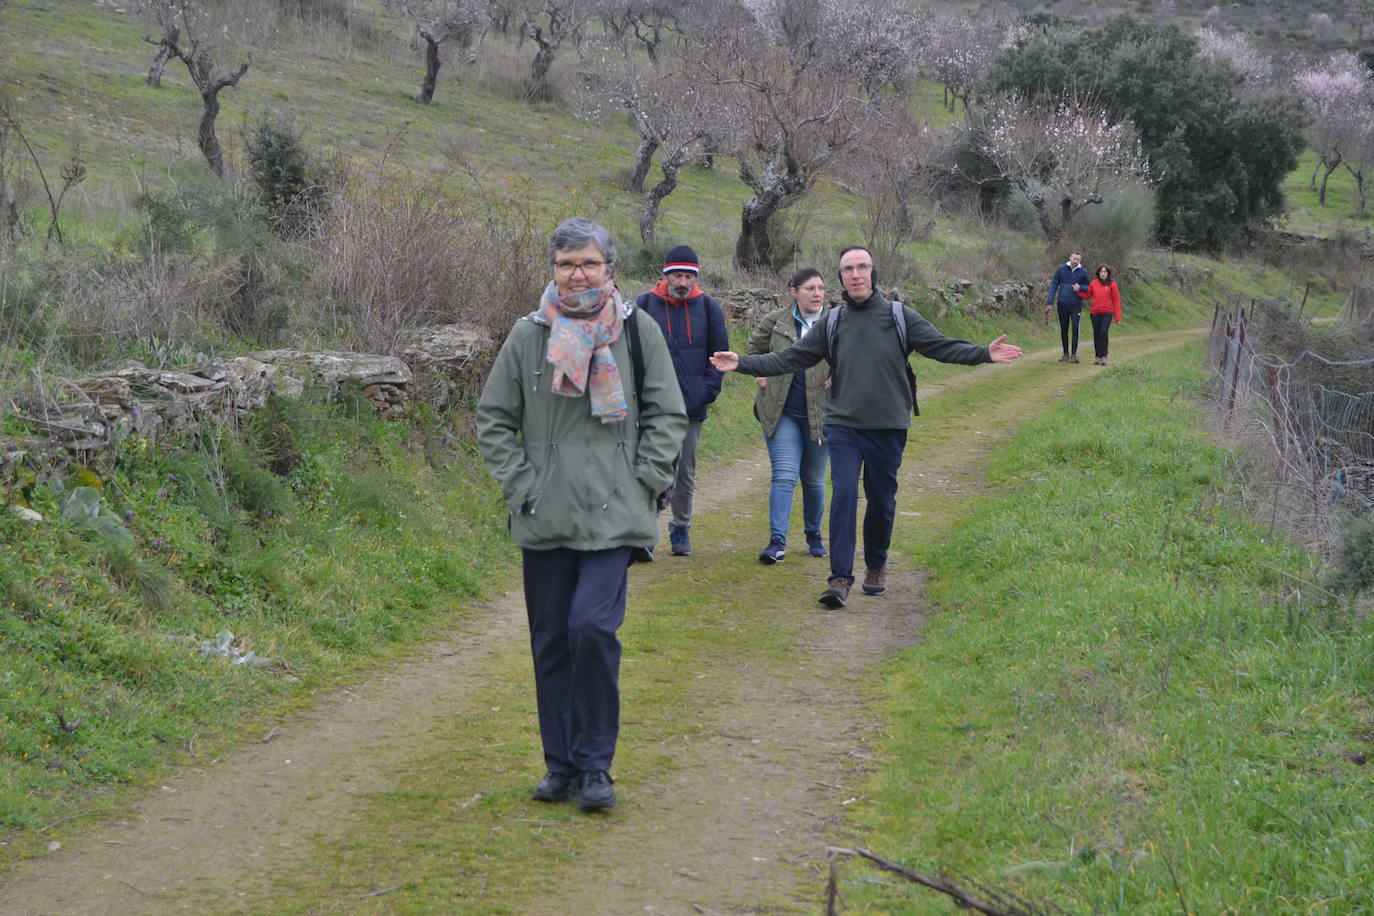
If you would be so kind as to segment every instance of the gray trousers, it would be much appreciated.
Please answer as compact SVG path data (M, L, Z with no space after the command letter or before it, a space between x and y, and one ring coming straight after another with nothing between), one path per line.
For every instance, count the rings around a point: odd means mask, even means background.
M696 453L704 420L689 420L688 428L678 458L673 494L670 503L672 516L669 522L669 530L690 528L696 473Z

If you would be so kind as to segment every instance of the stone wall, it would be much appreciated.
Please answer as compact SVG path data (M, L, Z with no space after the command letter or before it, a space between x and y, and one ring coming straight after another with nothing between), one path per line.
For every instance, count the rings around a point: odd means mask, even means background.
M494 352L494 343L481 334L451 325L417 330L404 345L405 358L338 351L272 350L170 370L150 368L132 360L100 375L60 380L43 390L14 400L18 419L33 432L29 437L0 439L0 479L11 481L21 464L42 475L72 459L85 463L99 462L130 436L151 444L170 436L197 430L208 421L234 421L239 413L261 408L272 395L293 398L311 395L330 399L351 384L386 417L402 410L417 396L445 405L455 392L474 390L480 382L474 378L484 355Z

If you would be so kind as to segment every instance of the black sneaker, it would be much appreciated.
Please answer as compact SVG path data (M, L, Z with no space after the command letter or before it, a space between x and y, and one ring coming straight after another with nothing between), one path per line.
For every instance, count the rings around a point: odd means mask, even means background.
M613 807L617 802L612 779L606 771L588 771L581 774L578 787L579 805L580 810L589 811Z
M781 538L773 537L768 545L759 555L758 560L767 565L772 565L783 561L785 557L785 544Z
M825 547L820 532L810 532L806 534L806 540L808 548L808 555L812 557L825 558L828 554L827 549Z
M654 556L653 547L632 547L629 560L630 564L641 563L650 563L654 561Z
M568 801L574 793L577 781L576 774L549 771L534 789L533 799L542 802L561 802Z
M851 587L849 580L842 576L835 576L828 579L828 588L820 595L819 602L827 607L834 609L844 607Z
M669 533L669 538L672 556L689 556L692 552L688 531L686 528L670 528Z

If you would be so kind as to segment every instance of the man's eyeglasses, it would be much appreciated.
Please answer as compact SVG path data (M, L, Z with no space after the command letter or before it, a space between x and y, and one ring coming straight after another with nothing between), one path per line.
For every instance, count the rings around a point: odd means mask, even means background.
M866 272L871 270L874 265L866 263L860 263L840 267L840 272L849 274Z
M559 275L569 276L581 269L584 276L598 272L607 265L607 261L597 260L590 260L582 262L558 261L554 263L555 270Z

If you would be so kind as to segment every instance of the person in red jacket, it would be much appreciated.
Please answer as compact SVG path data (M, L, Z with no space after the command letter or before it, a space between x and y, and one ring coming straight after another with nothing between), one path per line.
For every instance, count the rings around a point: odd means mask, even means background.
M1118 287L1112 276L1112 269L1105 263L1098 266L1089 289L1090 304L1089 309L1092 326L1095 356L1094 365L1106 366L1108 352L1108 335L1111 324L1122 320L1121 299Z

